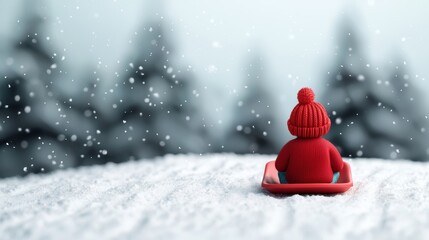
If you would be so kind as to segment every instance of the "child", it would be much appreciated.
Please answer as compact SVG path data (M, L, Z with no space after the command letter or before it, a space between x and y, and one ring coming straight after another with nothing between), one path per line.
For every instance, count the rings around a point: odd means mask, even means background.
M288 121L288 128L291 134L297 137L284 145L277 158L275 164L276 168L279 173L279 178L281 183L334 183L338 180L339 172L343 166L343 162L341 157L334 145L320 137L328 133L331 123L326 111L324 107L319 103L314 101L314 92L309 88L302 88L298 93L298 103L293 110Z

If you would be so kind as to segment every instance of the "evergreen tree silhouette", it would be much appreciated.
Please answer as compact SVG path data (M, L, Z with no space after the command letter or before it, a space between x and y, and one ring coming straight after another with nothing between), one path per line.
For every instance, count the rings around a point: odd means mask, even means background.
M52 87L54 78L55 79L57 71L57 64L55 60L55 52L47 47L48 40L45 36L45 19L39 5L42 1L28 1L23 7L23 13L24 19L22 23L24 31L21 34L20 40L15 44L15 52L19 55L23 55L22 64L24 65L26 73L31 74L40 81L48 91L46 96L51 97L53 96Z
M114 127L109 138L111 148L119 150L118 159L131 159L161 155L168 153L199 152L204 150L203 144L206 132L201 121L197 107L198 95L193 93L192 89L191 76L181 69L174 61L173 48L162 20L152 20L142 28L142 36L138 43L138 49L134 52L126 68L124 77L118 85L119 90L123 97L119 100L117 110L120 117Z
M241 154L250 153L271 154L276 153L279 149L279 143L276 138L275 131L273 128L274 124L273 108L272 101L264 86L265 81L264 68L261 58L259 54L255 54L251 59L246 69L246 76L244 96L238 100L237 104L234 109L234 115L231 129L227 135L226 144L226 150Z
M69 138L69 145L73 148L73 152L77 153L78 157L76 163L78 165L88 165L105 163L109 161L110 158L115 156L108 156L108 151L104 137L104 133L108 126L107 120L100 110L95 99L99 93L97 86L98 87L100 80L95 70L89 70L84 73L82 78L84 82L83 86L79 93L75 97L71 98L59 96L59 101L64 108L68 118L68 122L67 129L70 133L67 135L71 136L75 135L74 140L70 142Z
M0 92L1 105L0 110L0 123L2 131L0 131L0 176L10 176L18 174L22 175L31 172L46 172L60 167L73 166L74 160L68 153L64 136L59 132L51 114L57 112L58 106L55 102L51 88L55 73L56 66L53 53L46 47L44 35L44 20L37 8L36 2L31 1L24 5L23 33L10 53L10 65L1 73Z
M401 112L401 105L408 104L402 100L395 100L395 91L388 80L377 79L371 70L361 47L360 40L350 19L346 19L341 26L339 36L340 42L338 47L337 58L333 70L329 72L324 102L332 122L331 130L327 136L339 149L341 154L348 157L360 157L397 158L410 158L414 160L422 160L417 155L412 154L414 147L410 142L411 136L405 131L404 119Z
M325 95L325 105L331 119L331 129L327 137L339 148L340 152L343 156L362 156L361 146L366 146L371 134L366 123L367 116L363 115L367 107L377 107L379 100L370 94L372 77L371 73L365 66L366 63L359 43L359 39L355 30L349 19L347 19L341 24L339 35L339 44L337 48L337 57L334 68L329 73L328 77L327 92ZM365 157L369 151L365 151Z
M424 109L422 102L421 94L412 82L412 77L407 67L407 61L405 61L403 57L397 56L393 62L392 60L393 68L389 81L392 87L392 96L400 119L399 121L394 124L398 126L396 134L401 136L407 141L403 141L394 148L400 150L392 154L402 158L407 158L419 161L427 161L429 145L427 141L428 137L427 128L428 130L428 122L422 109Z

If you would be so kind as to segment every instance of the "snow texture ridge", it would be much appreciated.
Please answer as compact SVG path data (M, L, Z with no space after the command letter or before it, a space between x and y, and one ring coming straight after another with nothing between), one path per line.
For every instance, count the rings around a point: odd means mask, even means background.
M131 162L60 171L45 175L34 175L23 178L12 178L0 180L0 239L285 239L429 239L429 165L425 163L368 159L350 160L355 185L346 193L332 196L310 195L274 196L264 191L260 188L265 163L274 159L275 156L219 154L202 156L190 155L168 156L151 161Z

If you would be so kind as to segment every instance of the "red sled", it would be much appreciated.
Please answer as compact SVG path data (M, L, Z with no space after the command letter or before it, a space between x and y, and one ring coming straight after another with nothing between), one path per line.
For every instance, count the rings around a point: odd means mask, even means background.
M266 165L262 182L261 186L265 189L272 193L295 194L332 194L341 193L345 192L353 186L351 171L349 163L345 162L339 176L337 183L291 183L281 184L278 177L278 172L275 166L275 161L269 161Z

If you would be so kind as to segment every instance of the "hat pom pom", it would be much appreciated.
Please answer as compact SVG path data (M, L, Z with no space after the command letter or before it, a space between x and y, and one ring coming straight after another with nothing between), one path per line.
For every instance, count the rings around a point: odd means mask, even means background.
M311 88L302 88L298 93L298 100L300 104L308 104L313 102L315 97L315 95Z

